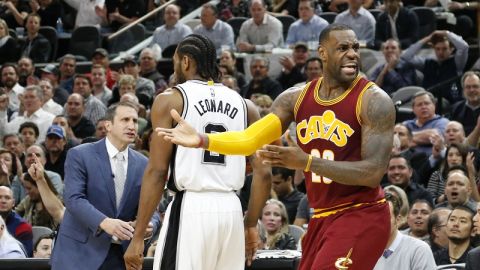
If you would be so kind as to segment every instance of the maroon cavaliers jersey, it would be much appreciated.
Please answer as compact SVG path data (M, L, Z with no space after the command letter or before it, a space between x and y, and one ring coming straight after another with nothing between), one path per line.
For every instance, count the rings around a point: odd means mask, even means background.
M314 156L330 160L345 161L356 161L361 160L361 130L360 113L362 104L361 100L363 94L373 83L361 77L357 76L348 90L338 97L332 100L322 100L318 95L322 78L313 81L305 86L295 105L295 118L297 125L297 143L303 151ZM318 209L333 208L353 204L377 201L383 197L380 187L372 188L364 186L353 186L340 184L327 178L307 171L305 177L308 200L311 207Z

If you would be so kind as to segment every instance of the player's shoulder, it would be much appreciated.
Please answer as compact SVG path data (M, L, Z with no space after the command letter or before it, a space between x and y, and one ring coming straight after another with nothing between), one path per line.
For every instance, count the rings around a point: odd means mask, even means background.
M369 86L365 92L364 96L364 100L365 98L369 99L373 99L372 98L376 100L383 101L388 103L392 103L392 107L393 105L393 103L391 98L384 90L374 83L373 84Z

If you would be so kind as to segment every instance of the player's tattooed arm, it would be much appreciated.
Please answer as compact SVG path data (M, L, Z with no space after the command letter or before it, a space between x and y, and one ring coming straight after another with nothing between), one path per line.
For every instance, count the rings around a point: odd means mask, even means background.
M282 125L282 134L286 131L291 122L294 121L294 112L295 104L297 100L303 89L302 87L291 87L280 94L274 101L271 108L272 113L278 116L281 121Z

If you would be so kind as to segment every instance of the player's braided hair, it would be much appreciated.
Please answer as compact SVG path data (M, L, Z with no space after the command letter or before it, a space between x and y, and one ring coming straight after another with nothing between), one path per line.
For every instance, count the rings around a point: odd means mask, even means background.
M208 80L212 80L218 83L220 74L216 59L217 61L216 51L215 47L212 41L206 37L196 34L188 35L184 40L180 42L177 48L177 53L181 56L187 55L193 59L196 62L198 75L203 78Z

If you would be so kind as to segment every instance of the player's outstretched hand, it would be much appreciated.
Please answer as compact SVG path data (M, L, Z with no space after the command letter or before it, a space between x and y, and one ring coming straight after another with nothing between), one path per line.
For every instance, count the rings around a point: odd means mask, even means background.
M179 124L174 128L163 128L159 127L155 129L157 135L163 137L165 140L181 146L193 148L199 147L200 141L201 141L200 136L194 128L180 116L178 112L173 108L170 113L174 121Z
M144 247L144 243L143 238L134 238L130 243L124 255L124 260L126 268L126 270L140 270L142 269L144 257L143 258Z
M285 134L288 146L265 145L261 149L256 152L257 157L265 164L278 167L283 167L291 169L305 169L308 160L308 156L302 149L298 147L297 143L291 138L289 134L289 130L287 130Z
M252 262L256 257L256 252L258 247L258 243L259 235L257 227L256 226L254 227L245 227L245 254L246 258L247 266L250 266Z

